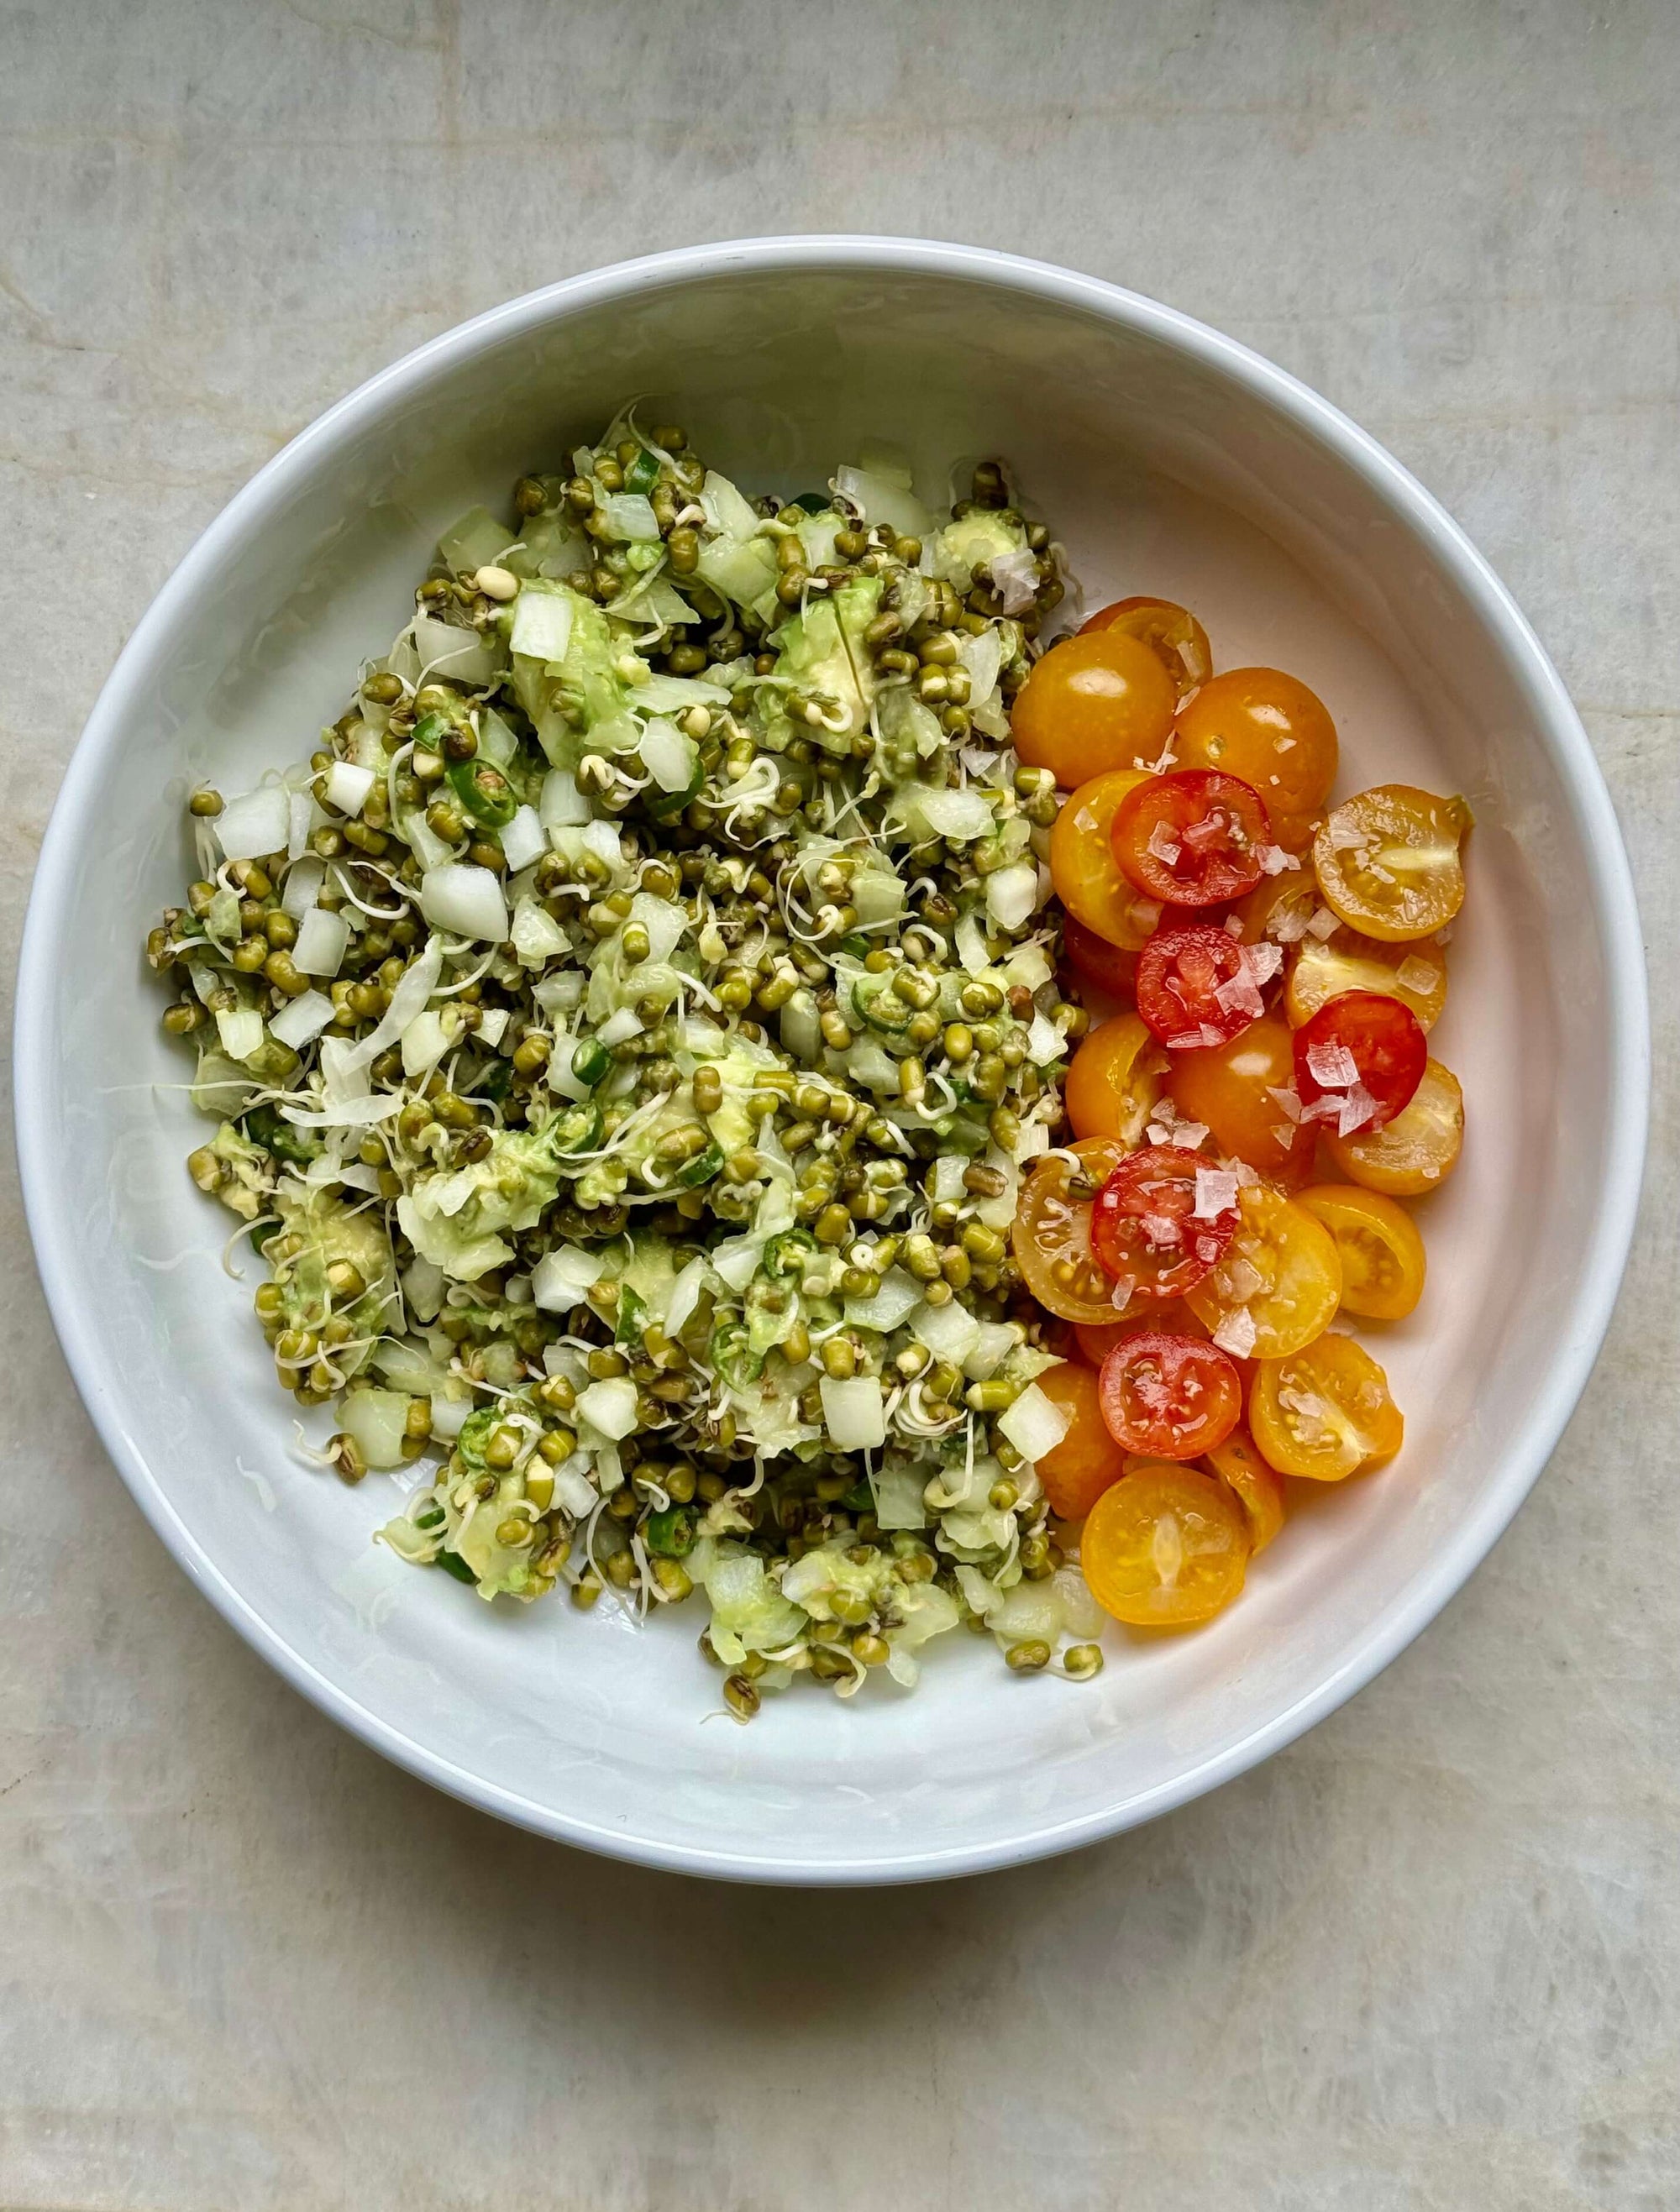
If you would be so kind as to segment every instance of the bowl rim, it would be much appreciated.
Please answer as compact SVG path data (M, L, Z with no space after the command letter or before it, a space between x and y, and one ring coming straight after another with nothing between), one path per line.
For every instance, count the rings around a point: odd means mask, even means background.
M1535 1482L1580 1397L1609 1323L1630 1248L1642 1182L1651 1057L1642 939L1630 868L1607 788L1578 714L1543 647L1505 585L1446 509L1374 439L1309 386L1245 346L1174 308L1097 277L984 247L885 235L794 234L700 244L610 264L527 293L453 327L380 370L317 417L259 470L202 532L151 603L116 660L71 754L43 841L21 937L14 1036L14 1110L21 1182L42 1286L70 1372L107 1451L151 1525L192 1581L242 1638L319 1708L398 1765L476 1808L563 1842L654 1869L746 1881L836 1887L926 1881L1023 1863L1102 1839L1184 1804L1281 1749L1363 1687L1427 1626L1488 1554ZM176 620L240 545L287 501L293 481L378 421L389 406L488 348L579 312L656 289L744 271L899 273L946 277L1076 309L1153 337L1250 392L1351 470L1430 548L1503 653L1572 805L1584 854L1588 895L1607 948L1610 1109L1598 1215L1558 1358L1504 1455L1499 1477L1420 1580L1323 1682L1238 1742L1125 1803L1063 1822L1032 1814L1006 1837L938 1849L901 1849L834 1863L705 1848L580 1820L484 1780L380 1717L297 1652L209 1559L131 1440L97 1328L74 1285L72 1231L56 1177L56 1127L41 1071L56 1060L53 974L70 927L70 893L81 829L125 721L167 653Z

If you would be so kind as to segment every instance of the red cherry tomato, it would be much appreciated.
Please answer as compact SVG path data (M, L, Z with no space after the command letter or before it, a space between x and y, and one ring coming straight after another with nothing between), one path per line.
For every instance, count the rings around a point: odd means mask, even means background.
M1188 1306L1167 1304L1139 1297L1135 1302L1135 1310L1112 1322L1074 1325L1071 1331L1075 1345L1066 1353L1098 1370L1115 1345L1147 1329L1163 1330L1171 1334L1206 1338L1209 1332Z
M1132 1297L1155 1302L1178 1297L1200 1281L1221 1258L1237 1230L1240 1215L1234 1200L1207 1218L1197 1215L1198 1176L1210 1163L1186 1148L1162 1145L1129 1154L1112 1169L1093 1205L1089 1248L1099 1265L1117 1284L1129 1283Z
M1105 1359L1099 1378L1102 1415L1111 1437L1127 1451L1175 1460L1190 1460L1216 1448L1229 1437L1241 1416L1243 1394L1240 1376L1232 1359L1211 1342L1149 1331L1137 1334L1116 1345Z
M1241 984L1247 972L1242 945L1225 930L1205 922L1157 929L1140 952L1135 991L1138 1011L1153 1033L1170 1048L1181 1050L1230 1044L1264 1008L1257 987Z
M1238 778L1214 770L1192 770L1153 777L1125 795L1114 816L1111 834L1115 857L1126 877L1148 896L1166 902L1198 908L1236 899L1252 889L1263 875L1259 848L1272 842L1269 817L1260 796Z
M1069 913L1063 913L1063 950L1068 966L1085 983L1115 998L1129 998L1134 987L1138 956L1110 943Z
M1357 1103L1353 1087L1357 1083L1372 1103L1369 1112L1347 1127L1371 1134L1390 1124L1409 1103L1422 1079L1427 1061L1427 1036L1411 1009L1394 997L1356 990L1330 1000L1293 1036L1296 1089L1306 1107L1323 1098Z

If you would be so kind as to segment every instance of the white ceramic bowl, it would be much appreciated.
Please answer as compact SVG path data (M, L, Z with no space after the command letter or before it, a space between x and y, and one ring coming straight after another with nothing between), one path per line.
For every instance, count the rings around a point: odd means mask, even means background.
M895 240L795 239L690 249L569 281L478 318L380 374L300 436L235 499L176 571L122 654L72 762L46 841L27 923L17 1010L16 1112L25 1192L43 1279L68 1358L115 1464L181 1565L244 1636L319 1705L397 1761L490 1811L576 1844L689 1872L791 1882L902 1881L999 1865L1072 1847L1183 1803L1286 1744L1373 1677L1458 1589L1524 1498L1576 1401L1605 1328L1631 1234L1642 1155L1648 1053L1639 927L1616 823L1576 714L1516 606L1454 523L1387 454L1323 400L1245 349L1164 307L1087 277L978 250ZM361 654L394 634L441 525L531 465L550 466L638 392L752 485L799 491L873 436L909 445L934 492L955 459L1001 452L1067 540L1093 599L1150 590L1193 605L1223 666L1263 660L1297 672L1331 705L1344 740L1341 791L1398 778L1468 793L1479 817L1439 1052L1465 1080L1470 1133L1458 1177L1424 1208L1431 1283L1415 1319L1379 1335L1409 1430L1393 1468L1315 1499L1256 1565L1242 1601L1197 1634L1142 1643L1113 1632L1106 1672L1092 1685L1009 1677L988 1642L940 1650L914 1696L785 1697L746 1730L715 1717L717 1680L697 1655L692 1613L636 1631L611 1606L490 1608L368 1547L382 1477L352 1492L301 1463L248 1301L216 1264L225 1219L190 1187L181 1158L203 1133L180 1091L139 941L187 868L180 797L199 778L235 788L301 751L342 707Z

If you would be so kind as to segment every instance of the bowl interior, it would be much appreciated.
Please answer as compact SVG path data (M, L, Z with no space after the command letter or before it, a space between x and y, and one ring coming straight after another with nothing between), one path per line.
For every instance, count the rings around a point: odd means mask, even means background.
M554 1833L643 1858L776 1879L886 1878L995 1862L1098 1834L1191 1795L1324 1712L1428 1618L1502 1526L1552 1439L1536 1419L1577 1342L1614 1135L1612 969L1591 811L1548 726L1544 684L1448 542L1279 401L1143 311L938 266L789 268L718 253L710 274L647 271L524 305L397 372L321 424L234 507L167 591L100 706L55 825L26 966L33 1051L19 1077L42 1260L76 1371L122 1466L193 1574L297 1681L385 1748L480 1802ZM1364 1328L1409 1418L1405 1452L1388 1472L1303 1499L1238 1605L1198 1634L1151 1641L1111 1632L1106 1672L1091 1685L1012 1679L987 1641L936 1650L913 1697L878 1687L850 1705L793 1693L744 1730L721 1718L691 1608L637 1627L616 1608L489 1607L368 1544L399 1496L390 1477L349 1491L303 1462L248 1305L258 1273L231 1284L219 1264L228 1217L195 1194L180 1161L200 1138L137 947L190 871L180 799L191 781L240 789L341 711L360 658L396 632L441 526L530 467L551 467L634 392L750 488L801 490L871 442L898 445L940 498L954 465L999 452L1068 544L1090 600L1146 590L1189 602L1210 631L1218 665L1274 662L1312 684L1340 725L1345 791L1392 779L1466 793L1478 817L1448 1008L1432 1042L1465 1083L1470 1133L1457 1179L1422 1208L1430 1285L1411 1322Z

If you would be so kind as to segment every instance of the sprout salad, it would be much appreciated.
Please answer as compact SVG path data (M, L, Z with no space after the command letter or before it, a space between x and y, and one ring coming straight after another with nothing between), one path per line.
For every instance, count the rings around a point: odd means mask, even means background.
M616 1597L642 1612L694 1600L736 1717L803 1674L849 1696L878 1667L910 1686L928 1641L960 1626L991 1634L1018 1670L1094 1673L1099 1612L1052 1528L1034 1464L1067 1425L1034 1378L1053 1363L1008 1248L1020 1177L1061 1129L1060 1073L1087 1017L1059 993L1045 843L1057 807L1050 771L1019 766L1007 716L1066 582L1047 529L1024 518L997 464L976 467L967 496L934 514L890 463L839 467L824 493L755 499L695 457L679 428L642 429L628 412L562 474L520 479L507 523L478 507L446 532L409 621L308 757L241 795L190 794L199 877L149 939L149 961L176 993L163 1026L198 1051L193 1102L219 1126L188 1164L196 1183L234 1211L270 1270L254 1300L280 1382L304 1407L336 1407L330 1459L346 1482L389 1469L408 1490L381 1541L488 1598Z

